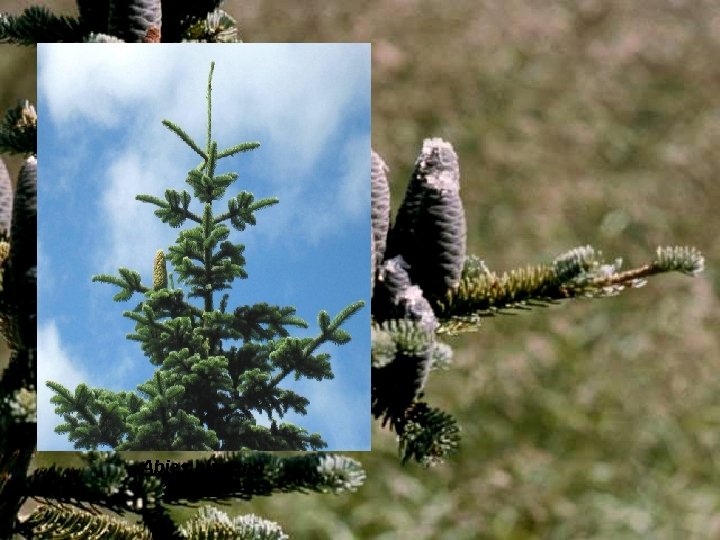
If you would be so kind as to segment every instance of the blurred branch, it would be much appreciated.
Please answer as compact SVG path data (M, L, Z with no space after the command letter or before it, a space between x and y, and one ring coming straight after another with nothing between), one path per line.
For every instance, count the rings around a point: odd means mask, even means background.
M37 153L37 115L34 106L26 100L19 103L16 107L8 109L0 125L0 153L21 154L28 155Z
M30 6L17 16L0 12L0 42L32 46L38 43L71 43L94 42L110 43L123 42L227 42L240 42L236 19L219 8L222 0L121 0L115 1L77 0L80 17L58 16L43 6Z
M44 7L38 6L32 6L27 8L19 15L0 14L0 43L11 43L23 45L34 45L45 42L51 43L58 42L82 42L86 30L78 19L65 16L57 16Z

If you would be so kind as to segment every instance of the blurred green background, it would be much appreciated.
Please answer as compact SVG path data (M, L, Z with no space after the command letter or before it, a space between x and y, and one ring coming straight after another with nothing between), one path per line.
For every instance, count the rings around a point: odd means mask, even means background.
M355 495L280 495L227 507L229 514L253 512L277 521L296 538L530 539L610 538L707 539L720 537L720 276L717 270L720 246L720 5L701 1L459 1L385 0L347 2L248 0L226 2L225 9L237 18L245 41L373 41L373 145L391 167L394 207L398 206L423 137L440 136L453 143L460 157L463 199L467 210L469 252L479 254L493 271L548 260L569 248L590 242L611 260L622 255L627 268L650 260L658 244L693 244L706 254L706 271L694 280L680 275L661 276L617 298L571 302L518 315L488 319L480 332L450 340L456 351L452 369L432 375L427 391L428 401L456 415L464 426L461 451L446 464L430 470L398 463L395 436L375 426L372 453L351 453L364 463L370 478ZM50 454L40 456L40 462L69 461Z

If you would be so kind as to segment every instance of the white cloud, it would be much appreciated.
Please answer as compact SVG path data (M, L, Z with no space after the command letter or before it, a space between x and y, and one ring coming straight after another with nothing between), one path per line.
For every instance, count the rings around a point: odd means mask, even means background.
M173 233L168 227L160 222L153 212L157 207L136 201L136 195L142 193L163 197L158 185L168 171L175 169L163 159L154 159L147 147L139 144L140 151L126 150L107 166L105 178L107 187L103 193L100 202L105 223L101 223L99 229L107 232L107 236L99 237L97 268L101 268L105 272L115 272L118 267L134 268L147 277L151 272L153 258L156 250L164 247L172 241Z
M171 61L181 61L179 55L169 55L165 58L157 54L147 54L147 48L130 44L102 46L89 46L85 44L39 44L38 49L40 59L38 83L44 97L43 104L56 122L73 121L78 118L91 118L103 126L112 126L127 120L124 114L126 105L142 102L168 90L168 76L172 71Z
M38 397L38 448L42 450L68 449L68 443L64 436L55 434L53 428L63 422L61 418L54 413L54 405L50 403L50 399L55 393L44 384L49 380L59 383L73 392L78 384L88 382L85 374L74 365L62 343L55 321L51 320L38 326L38 359L37 363Z
M339 178L318 178L320 152L327 151L328 141L338 136L339 122L356 97L358 85L368 84L367 74L345 58L349 51L346 46L304 47L276 45L244 47L250 54L210 54L195 47L182 49L183 66L172 62L177 54L160 55L166 63L159 65L155 54L144 49L142 62L137 60L138 50L109 46L113 54L107 57L84 53L74 80L94 79L91 90L85 89L81 99L74 98L71 92L58 92L53 85L50 103L64 114L58 120L69 120L71 110L101 124L106 120L96 107L88 107L89 101L106 99L105 107L118 109L120 103L132 103L132 111L151 110L153 114L133 114L133 136L119 143L117 158L107 166L108 187L102 198L103 212L110 225L106 249L102 249L102 267L109 272L122 265L140 270L148 266L156 249L172 241L147 206L134 201L136 193L150 193L161 196L170 178L179 189L187 170L178 166L177 153L184 160L195 157L176 137L159 125L159 117L171 119L204 145L206 68L209 58L218 57L213 82L214 135L223 147L256 138L260 139L269 182L276 187L282 203L272 209L273 217L257 230L270 241L280 238L291 225L302 231L311 245L317 245L325 236L337 234L348 219L355 220L368 205L367 182L369 134L353 137L339 151L346 163ZM142 64L145 68L118 82L117 72L98 82L96 73L117 61L119 66ZM140 98L137 89L146 87L150 64L153 77L167 92L161 94L154 87ZM56 59L50 54L40 65L59 63L63 71L74 67L64 63L65 54ZM59 75L49 68L40 78L53 80ZM242 157L231 166L243 175ZM314 185L316 192L310 201L306 190Z
M265 131L290 159L278 160L289 165L288 172L298 172L297 165L312 164L330 136L334 132L341 117L340 112L354 100L363 84L369 85L369 70L358 69L358 58L363 58L356 46L329 44L324 45L267 44L263 45L246 45L218 58L214 79L215 100L226 121L220 128L220 135L231 135L244 128ZM244 51L248 54L237 54Z
M276 173L271 181L286 182L312 171L322 150L327 148L329 139L336 131L343 112L369 85L369 64L360 62L369 55L356 46L332 44L320 45L252 44L192 47L167 44L151 48L128 45L44 44L39 47L39 83L44 103L55 122L64 123L85 119L104 126L114 126L120 123L134 125L143 114L158 113L177 122L193 136L200 137L205 133L205 96L208 64L212 58L217 61L213 82L214 129L221 146L236 144L240 133L259 133L269 152L268 158Z

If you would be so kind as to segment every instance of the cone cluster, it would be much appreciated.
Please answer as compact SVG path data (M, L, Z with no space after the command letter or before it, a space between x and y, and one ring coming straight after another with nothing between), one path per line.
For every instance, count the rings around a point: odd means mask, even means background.
M160 42L161 22L161 2L157 0L110 0L108 18L108 29L110 34L124 40L126 42Z
M194 42L238 42L236 21L219 7L223 0L78 0L81 28L91 33L84 40L90 42L112 43L119 42L136 43L179 42L187 39Z
M394 224L390 223L389 169L379 154L373 151L371 157L371 219L372 227L371 250L371 280L373 291L373 316L377 326L389 321L401 321L414 330L409 334L388 333L395 341L396 352L392 362L373 362L373 413L391 421L421 395L432 362L435 332L439 324L433 306L459 285L466 251L466 222L460 194L460 179L458 158L451 144L439 138L428 138L423 144ZM413 346L416 339L406 340L408 334L417 337L424 346Z

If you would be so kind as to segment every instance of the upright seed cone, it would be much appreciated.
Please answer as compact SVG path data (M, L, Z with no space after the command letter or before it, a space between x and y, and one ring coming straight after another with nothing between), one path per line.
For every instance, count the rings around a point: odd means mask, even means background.
M159 290L167 287L168 283L168 277L165 258L163 250L158 250L155 255L153 269L153 286L154 290Z
M460 194L458 158L451 145L438 137L424 140L422 151L416 161L415 167L402 204L398 212L396 223L391 232L387 258L400 254L409 265L409 274L412 282L420 287L428 300L442 298L448 290L458 286L465 256L466 242L466 222Z
M13 198L12 185L9 173L5 164L1 159L0 162L0 235L9 234L10 230L12 215L12 200Z
M161 22L161 0L110 0L108 30L111 35L116 36L130 43L143 43L160 42Z
M387 178L388 167L382 159L376 152L371 151L371 219L373 240L372 245L373 249L372 256L373 263L372 267L373 287L374 285L374 275L377 270L377 266L381 265L384 259L389 226L390 200L388 183Z

